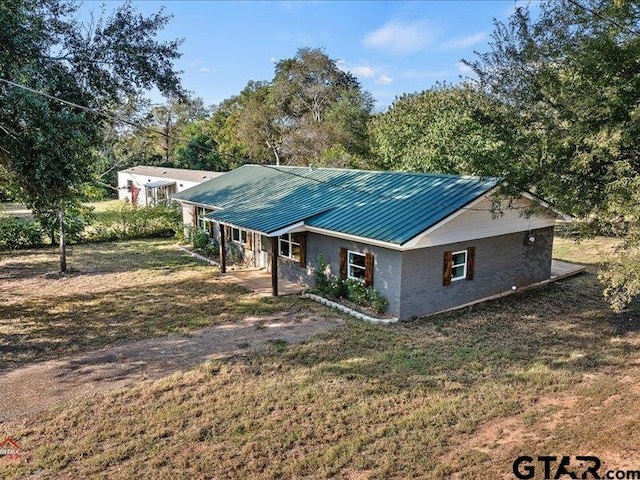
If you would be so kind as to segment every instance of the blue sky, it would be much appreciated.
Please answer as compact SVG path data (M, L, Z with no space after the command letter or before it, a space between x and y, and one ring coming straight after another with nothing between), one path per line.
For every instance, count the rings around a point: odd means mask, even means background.
M162 39L185 38L181 50L184 56L175 64L183 73L184 86L210 105L240 92L249 80L269 80L273 78L275 61L292 57L300 47L322 47L329 57L339 61L340 67L353 73L373 96L378 110L384 110L397 95L425 90L439 81L456 82L462 76L470 74L460 62L461 58L472 59L474 50L487 51L494 18L504 21L521 1L508 0L494 1L307 1L303 2L233 1L148 1L133 2L141 12L147 14L156 11L162 6L174 17L162 33ZM99 9L101 2L87 1L83 8ZM115 2L107 3L108 10Z

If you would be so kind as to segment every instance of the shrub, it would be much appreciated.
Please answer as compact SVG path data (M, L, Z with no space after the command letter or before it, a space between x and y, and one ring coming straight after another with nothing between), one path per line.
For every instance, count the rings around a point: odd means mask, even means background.
M97 220L96 224L87 230L85 236L88 241L107 241L154 237L168 237L175 236L182 228L180 210L174 205L160 205L152 207L140 207L123 201L119 206L114 209L103 212Z
M345 299L358 305L371 308L380 315L388 309L388 300L379 292L372 287L367 287L361 282L354 279L348 279L344 280L336 277L327 277L326 272L327 264L321 254L317 258L317 264L315 274L315 284L312 290L324 296L335 299Z
M194 248L205 250L210 243L210 238L207 232L203 230L197 229L193 229L190 233L190 237L191 243Z
M65 233L67 243L77 243L84 241L84 234L87 228L95 218L92 212L94 207L80 205L68 207L65 211ZM54 210L40 211L34 210L34 215L49 239L52 246L59 242L59 220L58 211Z
M239 247L233 242L226 243L226 259L227 263L232 264L238 264L242 263L243 259L243 254Z
M327 267L328 265L323 256L319 254L316 259L317 264L315 272L315 288L319 291L326 292L329 286L329 279L326 273Z
M37 247L42 245L43 241L43 232L42 228L38 222L28 221L13 217L0 217L0 250L12 250Z

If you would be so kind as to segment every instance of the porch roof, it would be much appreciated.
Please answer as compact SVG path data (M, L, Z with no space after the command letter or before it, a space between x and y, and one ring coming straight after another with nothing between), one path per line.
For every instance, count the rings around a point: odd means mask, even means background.
M175 181L169 180L157 180L159 181L149 182L142 185L146 188L157 188L170 185L175 185L176 183Z

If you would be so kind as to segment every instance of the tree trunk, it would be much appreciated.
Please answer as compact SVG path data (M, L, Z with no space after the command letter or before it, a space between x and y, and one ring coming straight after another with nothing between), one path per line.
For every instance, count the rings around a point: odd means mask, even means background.
M64 210L65 209L61 208L58 214L59 218L60 230L59 241L60 239L60 273L64 273L67 271L66 254L66 238L64 218Z

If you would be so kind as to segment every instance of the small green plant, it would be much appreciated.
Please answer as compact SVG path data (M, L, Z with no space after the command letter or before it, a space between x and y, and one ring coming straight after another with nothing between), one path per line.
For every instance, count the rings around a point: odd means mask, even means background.
M322 292L322 291L326 292L329 286L330 281L326 273L327 267L328 265L322 254L319 254L316 258L315 281L315 288Z
M345 299L358 305L371 308L380 315L388 309L388 300L379 292L372 287L367 287L360 281L353 279L348 279L344 280L336 277L328 277L326 274L327 264L322 255L318 255L316 260L315 283L313 291L332 299Z
M227 244L226 251L226 259L227 263L232 264L238 264L242 263L244 257L242 252L238 246L234 243L231 242Z
M210 238L207 231L202 230L198 229L193 229L191 232L191 243L194 248L203 250L207 248L210 243Z

